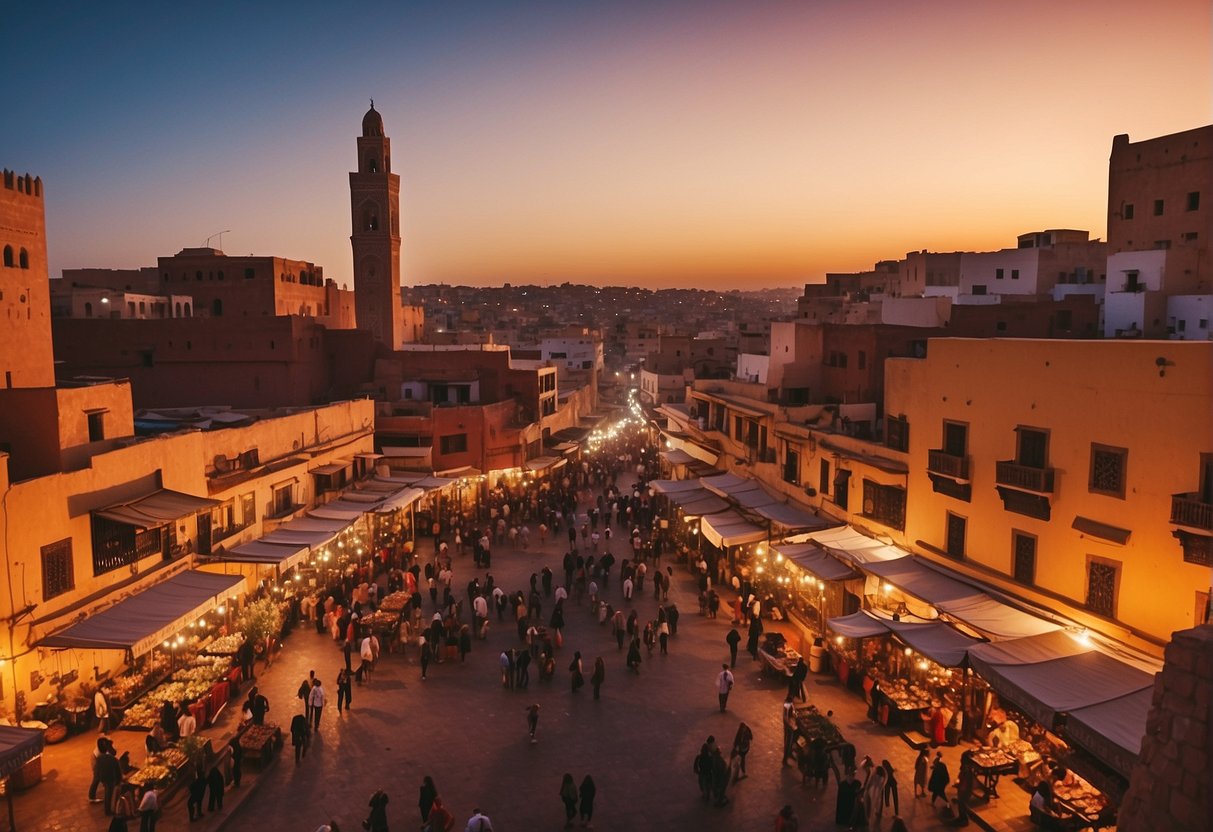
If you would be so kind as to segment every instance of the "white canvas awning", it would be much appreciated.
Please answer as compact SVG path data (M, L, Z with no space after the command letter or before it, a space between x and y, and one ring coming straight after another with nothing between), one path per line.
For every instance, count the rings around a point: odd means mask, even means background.
M698 479L674 480L659 480L651 480L648 486L657 493L668 495L682 492L691 491L703 488Z
M817 529L835 525L834 521L822 518L806 510L801 509L788 503L773 503L753 509L755 513L786 529L792 530Z
M309 517L333 520L344 520L348 522L356 521L369 511L373 510L373 504L360 501L351 501L343 498L339 498L309 511Z
M404 508L418 501L425 493L423 489L409 486L393 494L382 501L374 510L379 513L385 513Z
M660 452L660 456L672 465L683 465L690 464L697 461L695 457L692 456L682 449L673 449Z
M220 501L208 498L202 498L166 489L161 489L144 497L110 506L96 511L96 515L115 522L144 529L156 528L210 509L220 505Z
M1060 625L1023 611L985 595L980 595L937 602L935 606L944 613L995 641L1020 638L1052 632L1061 629Z
M95 649L129 649L135 655L145 654L166 638L174 634L186 623L200 616L217 605L220 599L245 580L242 575L225 575L189 570L149 587L101 612L91 615L59 632L41 639L38 646Z
M932 604L952 600L973 598L983 595L979 589L969 584L951 578L927 566L914 557L908 555L896 559L868 562L863 565L864 570L881 578L901 591Z
M837 556L861 565L867 563L904 557L909 553L904 550L881 542L860 533L850 526L841 526L807 534L807 538L814 541Z
M223 553L218 559L225 562L248 563L276 566L280 572L288 570L306 558L310 552L310 546L298 544L287 545L266 543L259 539L235 547Z
M700 531L704 538L713 544L722 548L730 546L759 542L767 539L768 533L766 529L755 526L733 511L726 511L721 513L704 516L700 523Z
M526 461L524 464L526 468L533 472L540 472L548 469L555 465L564 461L562 458L553 456L540 456Z
M843 581L863 577L849 566L830 556L813 543L799 543L797 544L778 544L771 547L772 551L782 556L788 561L822 581Z

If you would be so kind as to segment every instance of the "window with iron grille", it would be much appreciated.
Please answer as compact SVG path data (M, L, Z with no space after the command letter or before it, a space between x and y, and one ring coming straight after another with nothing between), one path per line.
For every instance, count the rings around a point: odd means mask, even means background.
M1034 585L1035 579L1037 540L1036 536L1013 530L1013 577L1017 582L1027 585Z
M74 575L71 539L69 538L41 547L43 600L46 601L72 590L74 586Z
M1089 486L1091 492L1122 498L1125 494L1125 478L1128 449L1107 446L1093 443L1091 447L1091 456Z
M904 529L905 520L906 494L903 488L887 486L865 479L863 483L863 515L892 528Z
M964 559L967 525L967 518L948 512L947 516L946 529L946 551L947 555L959 560Z
M1108 617L1115 617L1116 588L1118 569L1115 565L1093 560L1088 563L1087 592L1086 607L1092 611Z

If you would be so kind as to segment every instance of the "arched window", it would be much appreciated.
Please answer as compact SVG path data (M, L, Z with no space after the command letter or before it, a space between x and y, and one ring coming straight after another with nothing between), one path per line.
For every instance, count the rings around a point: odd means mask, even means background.
M40 177L34 179L34 190L35 196L42 197L42 183Z
M12 267L15 265L14 260L14 251L11 245L5 245L3 252L3 263L5 267Z
M213 300L212 307L212 314L214 317L218 317L222 316L222 300L217 298Z
M128 315L133 318L135 315L135 303L132 301L128 301Z
M19 253L19 265L21 269L29 269L29 256L26 249L22 248Z
M202 281L203 279L203 274L201 270L197 270L195 275L196 281Z
M184 316L189 318L192 314L191 309L191 305L187 302L184 306Z
M89 302L84 303L84 314L86 318L93 318L93 305Z
M176 302L175 307L175 317L179 318L182 317L182 306L180 302Z
M366 203L363 208L362 227L364 231L379 231L379 222L378 207L373 203Z
M218 278L220 281L224 280L224 273L221 269L218 272Z
M140 301L138 305L140 317L144 316L146 312L146 305L144 301Z
M378 173L378 163L377 158L373 155L368 155L366 165L367 171L371 173Z

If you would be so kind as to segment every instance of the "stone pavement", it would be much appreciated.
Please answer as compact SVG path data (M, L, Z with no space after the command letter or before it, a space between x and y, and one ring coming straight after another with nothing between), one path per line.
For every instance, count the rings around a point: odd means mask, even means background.
M585 603L566 602L566 630L554 680L541 683L534 665L529 691L502 690L497 666L500 651L520 645L510 620L490 626L488 641L476 641L466 663L455 660L432 666L423 683L414 648L405 655L384 653L371 681L354 689L352 713L336 715L334 680L343 660L330 638L305 628L291 634L274 665L258 682L272 704L268 719L286 726L300 704L294 693L310 668L317 671L329 695L319 734L302 764L296 767L288 741L279 759L261 774L255 763L245 765L246 784L226 797L226 813L189 825L181 793L169 802L158 830L268 829L311 831L333 818L347 831L359 829L370 794L381 787L388 793L391 829L419 828L417 795L422 776L431 774L460 831L474 807L483 809L499 832L563 828L563 809L557 793L563 772L593 775L598 788L594 826L600 830L769 830L781 805L792 803L805 829L833 829L834 787L802 786L798 772L781 764L780 708L785 685L763 677L742 646L727 714L718 712L714 681L726 652L727 617L711 620L698 616L697 594L687 568L673 563L675 580L669 597L683 613L668 656L646 656L639 676L628 672L607 626L599 626ZM97 735L86 734L47 750L47 782L16 797L18 829L105 829L99 806L87 804L88 753ZM889 758L899 775L902 816L914 832L942 828L925 800L912 798L913 751L888 730L867 721L864 701L827 676L809 677L810 700L831 711L846 738L877 761ZM747 778L732 788L730 805L715 809L701 802L691 764L706 736L713 733L726 753L741 719L755 731ZM563 534L557 542L525 551L504 547L494 553L493 576L508 593L523 587L546 562L559 575ZM574 650L581 650L588 678L596 655L606 658L607 674L601 701L594 702L589 685L572 695L567 668ZM996 829L1015 829L1026 810L1027 796L1006 780L1002 804L985 813ZM461 596L474 571L470 554L455 558L454 590ZM538 744L528 743L524 709L532 701L542 705ZM649 583L633 601L642 621L656 617L657 605ZM135 746L134 761L142 760L142 733L118 731L119 750ZM209 735L228 734L237 711L234 702ZM618 606L622 600L616 570L604 599ZM952 776L956 776L960 749L943 749ZM888 813L874 829L888 830ZM553 604L545 598L545 620Z

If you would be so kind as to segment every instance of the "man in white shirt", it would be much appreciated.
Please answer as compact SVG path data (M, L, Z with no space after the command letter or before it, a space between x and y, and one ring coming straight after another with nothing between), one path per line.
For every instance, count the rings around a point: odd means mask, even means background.
M717 682L719 707L721 712L726 711L728 697L734 684L734 677L729 668L728 664L722 664L722 670L718 675Z
M565 587L563 585L557 587L554 594L555 599L557 603L564 600L568 598L568 593Z
M493 832L493 827L490 819L476 807L465 828L465 832Z
M326 694L322 687L321 681L318 678L313 681L313 686L309 697L308 704L312 712L314 724L314 730L319 730L321 713L326 701Z
M193 735L196 731L196 720L188 706L182 707L182 714L178 720L179 737L184 738Z

